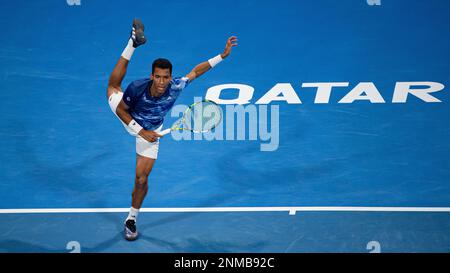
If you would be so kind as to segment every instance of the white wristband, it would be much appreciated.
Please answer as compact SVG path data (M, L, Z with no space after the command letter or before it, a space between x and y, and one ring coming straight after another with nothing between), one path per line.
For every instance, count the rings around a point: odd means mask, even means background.
M144 128L138 124L133 118L128 125L128 126L131 130L137 134Z
M220 54L208 60L209 63L211 67L212 68L222 61L223 60Z

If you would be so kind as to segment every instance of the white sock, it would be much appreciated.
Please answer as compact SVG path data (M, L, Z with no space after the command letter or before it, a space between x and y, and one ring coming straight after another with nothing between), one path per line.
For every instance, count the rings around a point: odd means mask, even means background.
M133 220L136 222L137 222L137 218L139 211L139 209L136 209L132 207L131 206L129 214L125 221L132 219Z
M126 47L122 53L121 56L127 60L129 61L134 52L135 48L134 46L133 48L133 42L131 38L130 38Z

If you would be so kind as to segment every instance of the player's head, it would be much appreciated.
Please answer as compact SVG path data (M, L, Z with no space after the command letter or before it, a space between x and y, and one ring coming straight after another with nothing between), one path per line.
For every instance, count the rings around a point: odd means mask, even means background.
M152 65L152 72L150 78L153 82L152 86L155 91L159 94L163 94L170 83L172 79L172 65L170 61L166 59L162 58L159 58L154 61Z
M164 58L159 58L155 60L154 61L152 65L152 74L154 74L156 68L164 69L168 69L171 76L172 72L172 65L170 61Z

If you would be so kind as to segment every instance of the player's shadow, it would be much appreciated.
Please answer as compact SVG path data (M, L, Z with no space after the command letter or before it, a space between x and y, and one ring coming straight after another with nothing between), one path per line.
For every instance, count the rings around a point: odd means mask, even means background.
M249 252L253 252L257 253L262 251L266 245L266 243L262 241L255 242L251 243L242 241L233 241L235 242L229 240L225 241L216 241L200 240L195 238L191 238L186 241L186 246L184 246L179 250L182 252L207 252L216 253L221 252L228 253Z
M134 242L130 242L131 244L135 243L140 245L134 248L133 252L155 252L162 253L160 252L172 253L177 252L181 253L194 252L215 252L232 253L245 251L246 252L261 252L267 244L261 241L248 243L240 241L233 242L220 240L200 240L197 238L187 237L180 242L164 240L155 236L146 235L146 231L140 232L138 240ZM113 246L120 242L125 240L123 237L123 233L119 232L113 237L107 240L97 244L95 246L89 247L82 246L81 252L90 253L97 253L110 252ZM143 247L143 241L147 242Z
M169 212L170 214L174 214L164 218L156 220L144 225L142 225L141 229L150 229L159 226L176 222L184 220L193 217L203 212ZM197 206L195 206L201 208L204 207L212 207L216 206L219 202L222 203L230 197L224 194L217 194L213 196L212 196L205 201L201 203ZM142 217L147 217L145 216L139 216Z
M252 243L246 243L241 241L237 241L233 242L220 240L210 240L194 238L187 238L182 241L182 243L170 242L162 240L157 238L141 235L140 240L146 240L153 244L157 244L161 247L169 247L167 252L190 253L226 253L249 252L261 252L267 244L261 241Z

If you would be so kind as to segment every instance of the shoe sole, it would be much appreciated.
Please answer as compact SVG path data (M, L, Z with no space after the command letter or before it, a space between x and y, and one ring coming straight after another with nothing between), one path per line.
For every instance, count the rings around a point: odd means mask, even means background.
M144 33L144 28L145 28L143 24L140 19L134 19L133 22L133 26L135 30L135 34L136 40L139 46L146 43L146 39ZM141 37L145 37L143 39L139 38Z
M142 30L142 32L143 32L145 28L144 25L140 19L134 19L133 22L133 26L137 32L137 30Z
M133 241L137 239L138 238L138 234L134 235L136 236L130 237L125 236L127 235L124 236L127 241Z

